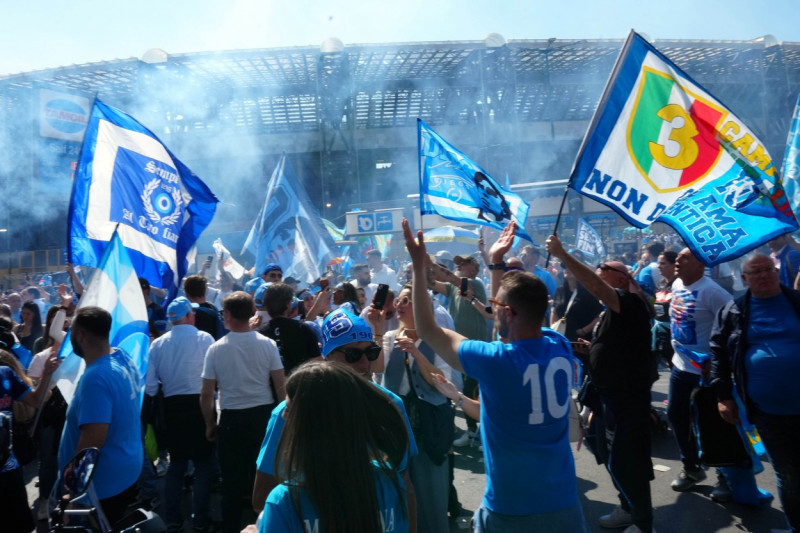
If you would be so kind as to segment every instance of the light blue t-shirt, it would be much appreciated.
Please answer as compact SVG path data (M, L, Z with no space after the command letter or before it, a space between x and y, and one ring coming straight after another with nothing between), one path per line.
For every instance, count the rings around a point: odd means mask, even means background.
M300 497L300 513L302 517L302 523L296 512L291 499L289 487L285 484L281 484L271 491L267 499L259 525L259 533L323 533L320 528L318 515L306 493L301 490ZM406 509L405 490L402 479L398 479L401 491L399 495L392 482L383 471L375 467L375 479L382 527L381 532L386 533L404 533L409 532L408 513Z
M545 269L538 265L536 265L532 273L536 276L546 285L550 299L554 297L557 288L557 284L551 274Z
M542 329L543 337L538 339L525 339L509 344L498 342L462 341L459 346L458 355L465 372L479 381L481 401L481 432L486 469L486 488L482 504L495 513L517 516L547 513L573 507L578 501L574 461L568 439L570 399L570 389L573 379L573 357L566 338L548 329Z
M143 446L141 437L140 404L141 377L130 357L120 349L115 349L112 353L102 357L87 366L77 385L74 397L67 410L67 418L60 443L58 459L61 471L75 454L80 435L80 426L90 423L109 423L107 438L101 449L93 480L93 484L98 497L104 499L117 495L135 483L141 471L143 460Z
M747 332L748 349L745 360L745 368L747 375L747 395L761 411L776 415L800 415L800 390L797 386L797 377L800 373L800 357L797 350L800 343L800 320L784 293L770 298L750 298L750 320Z
M257 468L260 472L275 476L274 463L279 439L285 424L285 420L282 415L286 405L285 399L276 406L272 412L257 460ZM418 450L408 417L401 399L397 395L377 384L370 382L388 395L398 408L403 416L409 437L409 447L397 471L402 472L406 470L409 458L418 455Z

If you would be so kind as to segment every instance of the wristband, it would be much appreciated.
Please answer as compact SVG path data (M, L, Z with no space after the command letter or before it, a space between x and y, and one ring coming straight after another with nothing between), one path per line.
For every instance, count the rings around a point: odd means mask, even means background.
M506 266L505 262L501 262L499 263L490 264L486 267L490 270L505 270Z
M477 301L478 301L476 297L474 297L472 298L470 303L474 305Z

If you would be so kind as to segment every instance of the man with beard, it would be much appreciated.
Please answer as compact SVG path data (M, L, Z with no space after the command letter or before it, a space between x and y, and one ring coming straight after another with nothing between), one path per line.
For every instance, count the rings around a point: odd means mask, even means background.
M93 484L105 515L111 524L119 520L136 495L136 482L142 469L143 457L140 418L140 394L141 378L135 365L125 351L110 346L109 335L112 323L111 315L101 307L88 306L78 310L72 323L70 337L74 353L85 360L86 368L78 383L68 410L59 450L59 467L61 471L78 451L92 447L99 448L101 457L95 468Z

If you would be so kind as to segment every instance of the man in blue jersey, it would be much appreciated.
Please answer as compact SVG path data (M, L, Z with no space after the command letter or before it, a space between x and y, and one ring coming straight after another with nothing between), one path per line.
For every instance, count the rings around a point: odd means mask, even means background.
M385 325L382 315L374 321L373 326L381 334L374 334L367 321L342 308L330 313L325 319L322 325L322 333L323 341L322 354L325 360L344 364L356 373L370 380L372 362L377 359L382 349L382 335ZM273 410L256 464L257 469L252 498L253 509L259 512L263 509L268 493L277 485L274 473L274 464L279 439L284 426L283 412L286 405L284 400ZM412 531L416 531L416 508L413 486L406 470L408 458L417 455L418 450L402 400L393 393L375 384L391 398L402 414L406 422L409 440L409 449L403 463L396 468L401 472L408 496L409 522ZM374 310L377 316L381 314L378 310Z
M568 439L570 396L570 386L573 382L573 359L569 345L564 337L541 327L548 301L547 288L541 280L525 272L492 269L492 283L495 324L499 334L507 343L469 340L456 332L440 328L436 323L426 287L432 269L420 231L416 241L405 219L403 225L406 246L413 260L414 278L412 300L418 335L451 366L477 378L480 384L482 439L486 469L486 490L481 507L474 513L475 532L587 531L578 497L574 462ZM488 253L491 264L501 264L514 239L516 225L511 221Z
M110 346L108 338L113 319L108 312L99 307L87 306L78 310L72 323L70 336L74 353L85 360L86 368L77 385L73 399L69 406L59 449L59 470L63 468L78 451L91 447L100 448L100 456L92 481L104 513L111 524L119 520L136 495L136 482L140 474L143 460L140 417L140 395L142 379L134 363L124 351Z
M738 408L733 396L734 385L746 407L748 418L756 425L776 474L779 497L792 531L800 531L800 449L797 444L800 437L800 392L796 384L800 366L797 348L800 343L800 293L781 285L778 271L770 258L763 255L756 255L743 263L742 278L748 288L746 294L725 305L718 314L712 330L710 346L712 359L711 384L716 389L720 416L732 425L738 422Z

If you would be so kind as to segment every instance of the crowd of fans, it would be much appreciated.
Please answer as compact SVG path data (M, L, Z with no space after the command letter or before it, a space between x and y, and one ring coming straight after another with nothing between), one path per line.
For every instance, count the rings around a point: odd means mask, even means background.
M767 387L777 374L794 376L800 316L800 294L793 290L800 277L800 244L786 235L739 261L706 269L674 234L649 237L639 248L596 259L564 246L555 234L542 246L513 247L515 227L512 222L487 250L482 237L473 255L427 254L423 240L404 226L406 253L385 263L376 249L346 272L334 270L309 285L284 275L278 264L268 264L250 279L236 279L223 270L208 278L211 260L183 280L181 295L165 305L163 291L140 279L151 341L147 375L138 375L124 352L108 345L109 316L97 308L80 308L83 278L70 267L64 284L52 284L53 275L38 276L4 292L0 306L0 409L3 427L13 428L13 452L4 454L0 485L10 504L3 530L26 532L47 516L47 498L65 461L86 444L97 444L111 473L98 472L98 494L110 519L121 517L130 505L159 508L171 532L183 531L189 521L195 531L239 532L248 523L262 531L449 531L448 519L461 513L453 480L452 448L479 442L486 461L487 491L474 519L475 531L585 531L568 437L574 389L580 388L581 423L587 445L609 469L621 506L599 520L602 527L652 532L650 429L654 419L649 394L660 364L671 370L668 414L684 464L672 490L686 491L706 478L696 442L728 459L718 471L713 500L755 503L766 497L756 486L753 471L758 460L735 435L716 438L693 416L689 398L699 390L710 391L711 418L738 424L747 414L760 432L777 472L780 501L795 532L798 527L798 415L795 387ZM88 365L70 405L50 380L61 344L72 323L72 348ZM30 510L20 467L39 460L39 501ZM222 523L213 524L208 513L210 493L216 485L222 493ZM146 393L130 419L130 401L119 392L131 383ZM188 479L192 486L192 517L181 514L181 490ZM467 414L468 430L462 433L454 429L454 407ZM166 475L165 502L159 502L155 479ZM732 465L728 456L743 451L745 455ZM769 323L781 315L783 327Z

